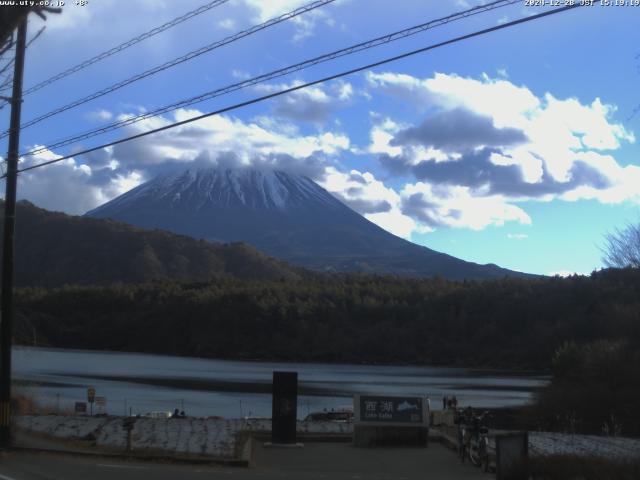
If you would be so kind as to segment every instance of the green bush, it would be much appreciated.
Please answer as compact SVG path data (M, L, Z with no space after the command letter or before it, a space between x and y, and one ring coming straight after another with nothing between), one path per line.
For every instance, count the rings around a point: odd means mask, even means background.
M640 415L638 410L640 403L640 354L633 344L626 340L599 340L579 345L574 342L566 343L557 350L553 358L553 378L551 383L538 394L535 406L528 412L529 427L560 431L589 433L596 434L640 436ZM535 420L537 425L530 424Z

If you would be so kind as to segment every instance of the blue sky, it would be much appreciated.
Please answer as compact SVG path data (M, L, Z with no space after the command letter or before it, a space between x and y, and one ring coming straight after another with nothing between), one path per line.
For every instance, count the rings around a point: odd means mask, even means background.
M640 115L632 115L640 103L640 28L640 7L592 7L584 7L442 48L249 107L20 175L19 196L46 208L80 215L167 169L199 164L280 168L308 175L347 204L390 232L467 260L542 274L575 272L586 273L602 267L600 247L605 233L639 219L640 183ZM479 1L339 0L22 130L23 151L90 129L350 45L475 6ZM233 0L24 98L23 122L195 49L309 3L301 0ZM48 19L46 31L27 49L26 88L113 46L200 6L205 1L95 0L82 8L69 1L62 15ZM392 43L138 123L106 135L22 159L23 167L271 92L542 11L519 2ZM29 24L30 37L43 23L35 17ZM8 126L8 108L1 110L3 130Z

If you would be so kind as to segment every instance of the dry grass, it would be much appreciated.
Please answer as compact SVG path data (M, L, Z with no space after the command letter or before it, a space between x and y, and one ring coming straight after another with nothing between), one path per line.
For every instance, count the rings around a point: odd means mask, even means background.
M18 391L13 391L11 398L11 411L13 415L48 415L52 414L67 415L73 415L73 410L69 408L58 410L52 406L44 405L35 400L35 398L28 393L22 390Z
M11 400L11 410L13 414L24 415L37 414L42 413L42 407L31 397L25 394L21 393L13 393Z

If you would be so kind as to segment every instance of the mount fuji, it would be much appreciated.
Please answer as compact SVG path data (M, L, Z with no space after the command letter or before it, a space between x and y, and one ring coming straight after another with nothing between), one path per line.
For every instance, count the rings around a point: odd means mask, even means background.
M474 279L524 275L492 264L482 265L466 261L411 243L384 230L349 208L307 177L283 172L248 169L233 169L199 168L159 176L85 214L90 217L110 218L148 229L161 229L215 242L245 242L272 256L303 267L323 271L360 272L422 277L439 275L451 279Z

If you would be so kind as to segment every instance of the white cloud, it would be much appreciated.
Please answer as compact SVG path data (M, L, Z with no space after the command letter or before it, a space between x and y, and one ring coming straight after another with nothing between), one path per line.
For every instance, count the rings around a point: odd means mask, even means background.
M280 128L282 124L269 117L260 117L254 122L244 122L236 118L219 115L148 137L109 148L80 159L71 159L49 166L45 176L40 170L21 175L21 193L27 198L44 207L57 209L70 213L82 213L117 196L134 187L165 167L174 168L179 164L204 163L228 167L251 165L259 167L279 168L309 176L346 204L383 228L401 237L410 238L412 232L421 229L417 222L401 212L401 197L395 190L386 186L371 173L354 170L342 172L328 159L350 148L349 138L342 134L325 132L314 135L299 135L296 129ZM137 133L199 115L198 110L178 110L169 118L159 117L146 120L128 127L126 134ZM25 159L22 167L60 157L47 150L36 157Z
M273 111L276 115L296 121L303 121L318 124L323 123L333 113L348 104L353 96L353 86L344 80L323 85L306 87L272 99ZM254 87L257 91L271 93L286 90L304 84L301 80L295 80L291 83L275 84L262 84Z
M629 132L620 124L611 123L609 119L616 110L614 106L603 104L598 97L589 105L584 105L574 98L562 100L557 99L548 92L545 96L545 107L537 116L535 124L553 122L554 125L565 129L581 141L577 148L583 148L599 150L606 150L619 149L620 141L635 142L635 136Z
M491 117L496 128L521 128L527 125L529 115L539 108L541 102L527 87L519 87L504 79L477 79L437 73L431 78L421 79L409 75L386 72L378 74L372 73L367 73L367 81L371 86L384 89L390 93L410 99L419 107L422 101L424 107L437 107L445 110L449 110L462 107L478 114Z
M348 100L352 97L354 93L352 85L350 83L342 81L343 82L340 82L338 99L345 101Z
M261 117L259 122L244 122L236 118L218 115L153 135L88 154L80 158L71 158L44 168L22 173L20 177L20 198L25 198L43 207L75 214L87 211L127 191L164 169L174 168L194 162L231 167L243 165L281 169L298 173L317 179L323 177L326 166L332 164L330 159L351 148L349 137L343 134L327 131L312 135L300 135L295 128L286 129L282 122L269 121L267 117ZM200 115L201 111L180 109L168 117L151 118L125 128L124 135L134 134ZM26 157L21 160L21 168L61 157L47 150L35 156Z
M402 148L398 146L391 146L390 143L396 133L402 129L402 126L387 117L383 121L375 123L370 132L370 138L371 142L368 148L368 153L376 154L385 153L393 156L402 154Z
M142 181L141 173L134 170L126 174L120 174L110 175L102 179L95 178L102 175L102 169L97 169L71 158L39 169L21 173L18 179L18 199L26 199L43 208L55 211L61 211L72 214L81 214L125 192ZM20 169L43 162L56 159L61 157L46 149L39 154L20 159Z
M506 235L508 239L519 240L523 240L528 238L528 235L526 234L518 233L512 234L510 233Z
M273 18L279 16L308 4L308 0L243 0L246 4L258 14L254 20L261 23ZM326 10L320 9L315 9L295 17L290 20L296 27L296 31L292 39L295 44L313 35L318 20L323 19L328 26L333 26L332 20Z
M418 220L434 226L465 227L476 229L511 221L530 223L530 217L513 202L527 199L546 201L557 199L572 201L594 199L604 203L617 203L630 200L640 202L640 166L619 164L611 153L623 144L636 142L634 134L612 119L616 108L597 98L586 104L575 98L559 99L549 93L539 97L526 87L513 84L505 77L494 79L484 75L479 79L436 73L431 77L423 79L404 74L388 72L366 74L369 86L410 102L419 110L429 111L429 123L399 129L391 119L386 122L387 128L378 123L371 128L369 152L379 154L381 163L393 174L413 173L420 182L406 186L402 193L405 214L409 211ZM468 128L481 125L484 130L458 133L475 142L479 133L492 136L498 143L480 143L473 151L470 144L452 142L447 148L453 152L441 152L433 147L433 129L426 131L441 116L443 121L460 117L459 109L490 120L492 127L482 122L467 122ZM499 144L507 131L524 133L526 141ZM462 124L454 123L450 128L466 128ZM447 194L439 195L433 192L436 187ZM406 200L413 195L414 203Z
M217 22L217 26L225 30L233 30L236 26L236 22L234 19L230 18L226 18Z
M352 170L347 173L340 170L329 159L337 156L350 148L350 139L341 133L325 132L314 135L300 135L296 128L265 116L257 117L254 122L244 122L229 116L218 115L158 134L141 142L131 142L114 148L113 157L123 165L142 170L167 163L173 164L203 161L226 166L246 165L275 167L307 175L349 206L383 228L401 237L409 238L412 232L421 229L415 221L401 212L401 198L395 190L386 186L371 173ZM177 110L172 119L160 118L150 119L130 127L130 134L157 127L175 120L179 121L199 115L198 110Z
M386 186L380 181L376 179L372 173L353 170L347 173L339 171L334 167L326 167L324 179L320 181L320 185L346 204L363 215L369 220L395 235L410 239L411 233L419 227L413 219L401 212L400 208L401 198L395 190Z
M406 184L401 192L402 204L401 209L403 213L410 216L425 225L432 228L443 226L453 228L468 228L474 230L481 230L489 226L501 226L508 222L516 222L527 225L531 224L531 217L519 207L508 203L504 197L498 195L488 196L475 196L469 187L459 186L446 186L436 185L424 182L418 182L414 184Z
M42 22L46 24L46 27L48 31L63 30L75 26L89 23L93 17L93 9L81 7L74 5L74 2L68 2L63 8L61 14L52 14L46 13L47 20L44 22L39 18L34 15L31 15L30 24L32 19L36 23Z
M88 119L96 121L108 121L112 119L113 118L113 114L109 111L104 109L100 109L88 113L87 116Z
M301 7L309 2L306 0L271 0L267 1L261 0L244 0L244 3L254 10L257 14L257 21L264 22L270 19Z
M423 81L417 78L407 74L395 73L388 72L384 73L379 73L367 72L366 77L368 85L373 88L383 89L387 93L407 102L420 109L424 109L430 106L434 101L430 92L426 89Z
M163 132L137 141L131 142L115 147L115 155L117 160L124 164L154 164L170 162L189 162L206 155L214 160L219 153L233 152L241 162L247 165L271 155L287 155L297 158L305 158L315 154L334 155L350 148L349 137L340 133L324 132L313 135L295 135L264 127L264 116L261 125L253 122L246 122L230 116L216 115ZM163 126L173 122L186 120L203 114L197 110L179 109L173 113L172 118L158 117L144 120L128 127L127 134L134 134Z
M398 132L410 126L403 124L399 124L388 118L381 119L377 114L370 115L374 120L374 124L370 131L370 143L365 151L360 153L368 153L381 155L380 160L386 168L393 173L400 174L405 173L409 166L414 166L423 161L428 160L436 162L447 161L457 158L455 154L448 154L436 148L430 147L426 148L418 145L411 145L402 147L390 144ZM400 165L391 162L385 162L385 159L397 157L403 155L407 163Z
M232 77L242 80L245 80L251 78L251 75L247 72L240 70L236 69L232 69L231 73Z

